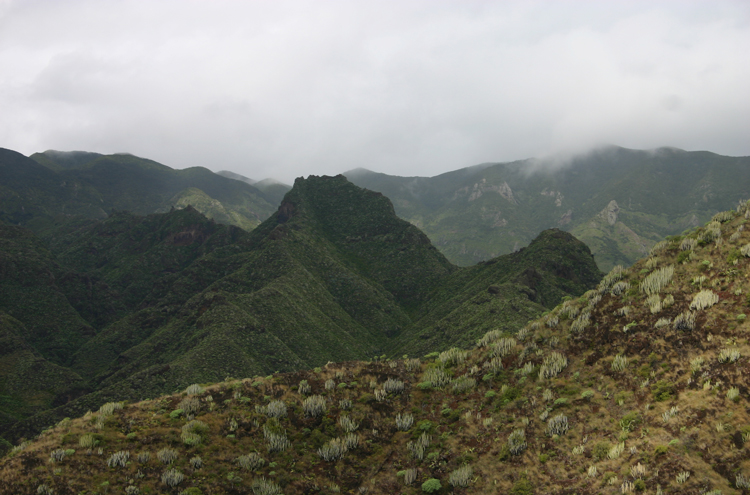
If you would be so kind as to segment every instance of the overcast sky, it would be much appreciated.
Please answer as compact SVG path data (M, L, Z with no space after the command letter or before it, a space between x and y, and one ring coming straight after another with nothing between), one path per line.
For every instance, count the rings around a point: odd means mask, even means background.
M228 169L258 180L269 176L291 183L296 176L340 173L358 166L395 175L432 175L487 161L508 161L607 144L643 149L668 146L739 156L750 156L750 1L587 1L505 2L419 0L210 1L0 0L0 146L28 154L47 149L128 152L178 168L201 165L216 171Z

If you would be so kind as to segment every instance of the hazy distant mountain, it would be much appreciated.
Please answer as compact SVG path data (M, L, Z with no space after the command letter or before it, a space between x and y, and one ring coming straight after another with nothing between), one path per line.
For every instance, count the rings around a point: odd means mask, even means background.
M94 153L49 151L35 154L30 158L9 150L0 149L0 219L13 224L26 226L38 232L45 232L75 218L104 218L113 210L128 211L138 214L146 214L192 205L210 217L222 222L252 229L273 212L277 194L268 195L250 185L215 174L207 169L198 167L181 170L175 170L153 161L126 154L102 155Z
M216 172L217 174L231 179L241 181L251 185L258 183L254 180L244 176L230 171L223 170Z
M750 157L726 157L707 152L688 152L672 148L644 151L607 147L569 159L565 164L556 167L534 160L482 165L459 170L434 177L398 177L357 169L344 174L356 184L384 194L393 201L397 214L423 230L437 247L454 263L468 265L513 251L527 244L543 229L557 227L571 232L590 246L600 267L606 271L616 264L629 265L646 254L651 246L662 238L702 224L716 212L732 208L740 199L747 198L750 181Z

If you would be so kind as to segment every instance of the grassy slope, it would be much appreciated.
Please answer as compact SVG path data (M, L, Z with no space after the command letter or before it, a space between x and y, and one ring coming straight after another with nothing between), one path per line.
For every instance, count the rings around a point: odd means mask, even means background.
M644 493L690 494L743 492L737 481L750 473L750 462L745 445L750 422L747 404L748 306L747 257L740 248L750 245L750 233L743 229L747 209L720 225L720 243L710 239L703 228L688 234L698 242L694 250L681 250L681 237L658 246L653 255L577 299L568 301L515 335L506 348L499 341L509 333L490 334L466 355L456 351L418 361L354 362L331 364L318 370L234 380L213 385L192 395L180 393L61 423L0 461L0 489L31 495L42 483L63 495L100 485L121 490L131 483L143 493L168 491L161 474L173 467L185 476L174 492L192 487L194 493L248 493L264 479L279 488L278 493L422 493L428 479L438 480L441 493ZM640 287L646 277L671 265L675 273L657 296L662 303L671 296L674 302L652 312ZM355 421L357 443L339 461L323 461L317 450L346 435L341 418L346 416ZM694 311L696 325L691 329L674 328L674 319L691 308L700 290L712 290L719 303ZM307 415L298 385L303 378L322 399L326 414ZM556 352L565 356L568 362L552 377L539 376L542 364ZM453 381L440 388L424 382L430 369L443 369ZM203 423L198 442L186 443L182 434L191 418ZM264 429L287 437L290 446L271 452ZM285 403L287 413L277 420L269 418L264 407L273 400ZM127 450L131 462L123 467L106 467L111 454ZM255 451L264 461L253 467L243 467L237 459ZM156 454L165 447L178 453L170 467L161 463ZM524 448L509 450L511 432L523 431ZM403 431L396 429L396 416L409 414L415 421ZM384 392L389 379L403 382L404 392ZM414 455L414 445L423 434L429 440L423 454ZM732 350L740 352L737 362L721 362L720 354ZM563 416L568 426L552 434L550 423ZM55 449L71 449L61 461L48 461ZM97 444L92 449L79 444L84 435L92 435ZM464 465L471 469L462 488L458 471ZM405 470L415 469L416 479L405 485ZM627 285L616 295L611 289L617 280ZM625 358L620 368L613 365L616 355ZM735 386L738 394L734 400L726 396ZM668 324L656 327L659 319L670 319ZM201 468L190 461L200 456Z

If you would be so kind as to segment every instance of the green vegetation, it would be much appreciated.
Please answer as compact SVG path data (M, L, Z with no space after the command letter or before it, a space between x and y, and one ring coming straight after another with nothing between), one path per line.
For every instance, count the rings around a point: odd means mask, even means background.
M647 151L633 150L611 146L573 157L566 167L550 169L535 166L534 160L488 164L454 171L434 177L398 177L357 169L344 174L355 184L384 194L393 201L397 214L422 229L447 258L460 265L467 266L505 254L527 245L544 229L557 226L572 233L590 247L600 268L605 272L619 264L628 266L649 253L650 248L665 237L675 235L708 221L716 212L732 208L747 195L745 184L750 183L749 157L727 157L705 152L690 152L669 148ZM537 170L528 174L529 166Z
M730 493L747 488L746 447L750 432L747 323L735 317L746 312L748 256L728 261L727 252L750 243L750 233L743 228L750 211L747 202L687 235L700 241L690 248L695 257L676 264L685 237L658 242L648 258L627 269L613 269L604 280L576 296L574 292L518 329L490 328L462 348L446 340L417 354L384 350L434 309L443 308L466 287L455 282L463 270L444 263L429 243L391 244L367 235L387 202L367 192L367 226L347 218L336 198L358 191L341 178L312 178L295 185L292 202L252 233L243 233L173 272L155 275L139 268L135 256L123 273L94 262L102 254L76 248L79 234L89 242L98 223L46 246L20 234L6 243L38 254L33 265L45 267L35 284L62 267L62 254L77 262L77 273L96 271L115 291L134 286L122 318L114 316L90 338L126 346L94 376L78 374L87 390L54 408L8 424L13 446L0 461L0 491L25 495L92 491L128 493L398 493L425 490L482 493L659 493ZM311 349L326 338L328 347L307 369L265 371L262 360L288 353L305 358L295 339ZM407 271L387 275L388 265L379 260L406 250L422 283L435 285L404 299L390 278L401 277L401 286L420 288ZM51 361L28 343L29 330L11 315L5 320L20 343L1 359L28 350L40 366ZM322 361L335 352L336 338L370 346L360 352L374 360ZM183 210L141 220L182 229L179 219L202 220L198 213ZM358 243L312 220L326 213L336 222L350 221ZM110 247L126 253L129 238L147 254L162 241L138 243L122 231ZM330 212L306 203L309 188L327 190ZM364 317L349 309L376 302L394 310ZM674 267L667 285L643 281L666 267ZM4 259L9 274L25 258L12 250ZM153 276L154 289L140 293L136 281ZM575 250L559 232L543 236ZM390 230L408 235L412 227L395 222ZM139 341L134 347L113 338L119 334ZM56 276L46 285L65 296ZM440 302L447 280L455 289ZM487 294L500 286L483 284ZM386 327L398 319L406 327ZM261 347L276 338L278 347ZM224 375L213 383L210 372ZM12 301L13 312L25 301ZM328 301L324 312L314 305ZM695 295L711 290L700 302ZM147 392L156 399L139 400Z

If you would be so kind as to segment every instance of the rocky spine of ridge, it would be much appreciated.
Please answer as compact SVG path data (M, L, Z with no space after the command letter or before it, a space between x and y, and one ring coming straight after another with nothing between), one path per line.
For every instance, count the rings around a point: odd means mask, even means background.
M183 392L135 404L111 403L79 419L63 421L32 442L19 444L0 463L0 489L7 493L73 493L101 486L129 493L167 492L197 494L230 493L471 493L554 494L641 493L694 494L745 493L750 485L750 459L745 442L750 438L747 307L749 302L750 233L744 227L750 211L745 203L738 210L720 213L706 226L656 244L648 257L629 269L614 268L593 291L568 300L515 334L490 330L470 351L458 349L388 361L334 363L308 371L260 376L206 386L192 385Z

